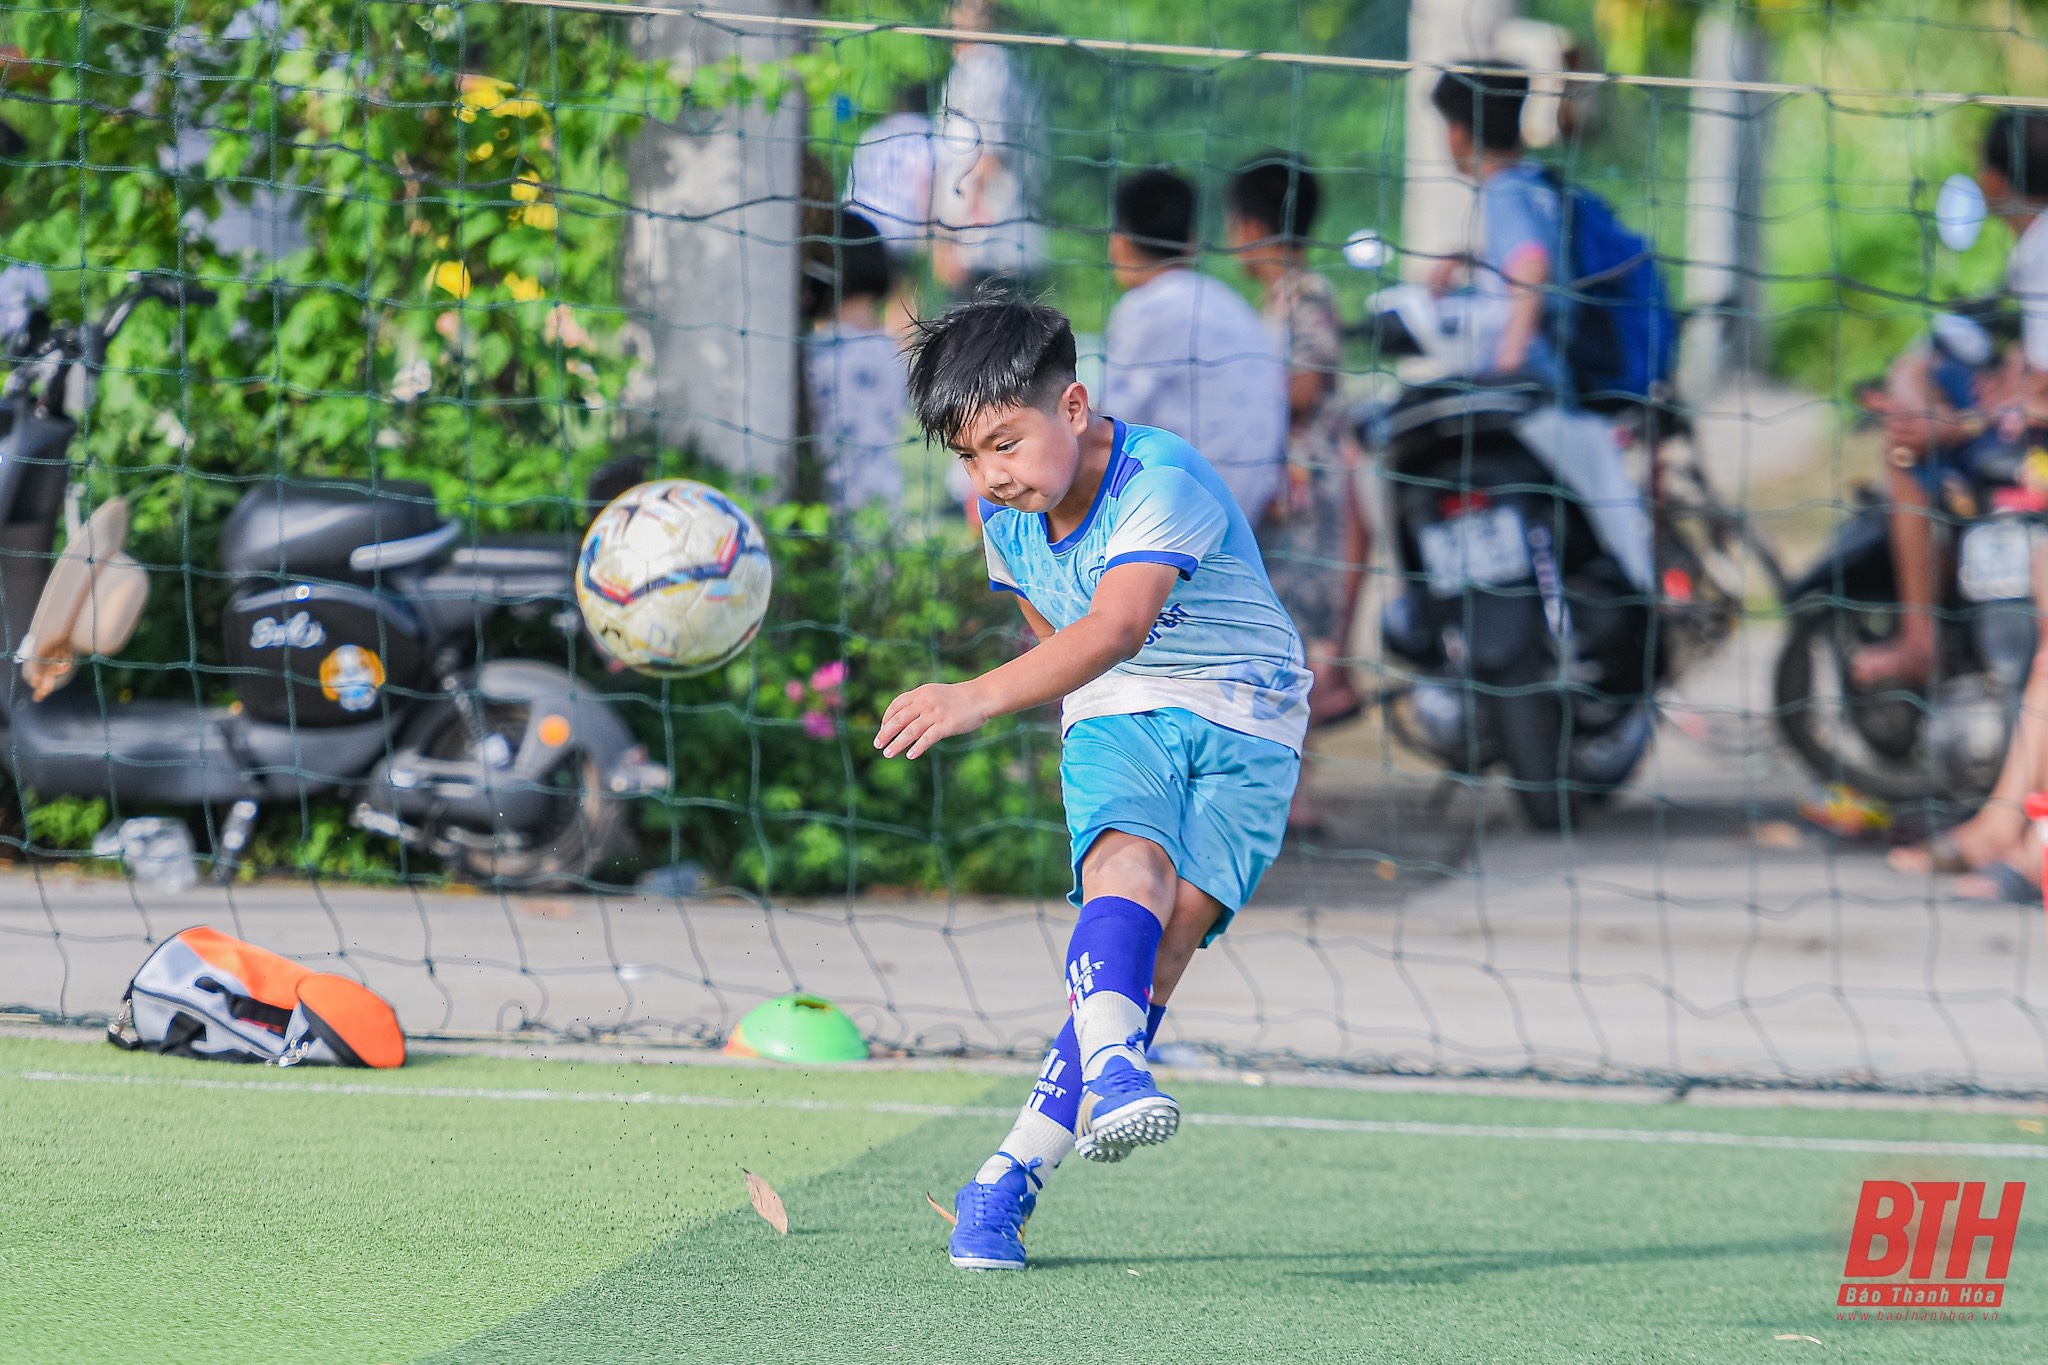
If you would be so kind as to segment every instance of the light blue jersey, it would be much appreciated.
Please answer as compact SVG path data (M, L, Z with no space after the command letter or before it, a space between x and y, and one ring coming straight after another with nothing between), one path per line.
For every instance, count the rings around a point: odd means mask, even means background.
M1055 628L1064 628L1088 614L1096 587L1107 569L1130 562L1164 563L1181 575L1139 654L1070 694L1063 703L1063 731L1086 719L1179 708L1231 729L1300 750L1306 733L1310 681L1299 636L1271 587L1250 526L1220 477L1194 448L1165 430L1116 422L1106 476L1086 517L1072 534L1053 542L1044 516L980 502L991 587L1021 595Z

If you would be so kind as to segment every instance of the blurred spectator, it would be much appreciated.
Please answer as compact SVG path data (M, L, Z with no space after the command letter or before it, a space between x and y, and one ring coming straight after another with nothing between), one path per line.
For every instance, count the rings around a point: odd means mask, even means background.
M2048 116L2009 109L1992 120L1982 145L1978 175L1989 209L2008 222L2018 239L2007 261L2007 287L2022 306L2022 339L2000 371L1975 381L1937 365L1932 347L1915 349L1893 367L1885 394L1866 401L1883 419L1890 454L1890 544L1899 593L1898 628L1891 639L1862 647L1851 662L1854 682L1867 690L1889 683L1924 684L1935 659L1936 562L1931 521L1933 500L1948 477L1972 478L1983 441L2017 440L2028 426L2048 422L2048 212Z
M900 456L908 408L907 375L893 336L884 328L882 313L894 279L890 258L878 227L857 212L840 210L831 239L832 306L819 317L806 343L804 368L809 416L826 499L838 511L851 511L878 501L893 508L901 506L904 480Z
M934 160L933 124L928 114L925 86L911 82L898 88L893 111L868 129L860 139L853 154L846 187L846 205L875 225L892 256L900 260L925 247L930 224Z
M1976 455L1991 445L2041 439L2048 424L2048 117L2010 109L1995 117L1985 137L1978 175L1989 209L2007 222L2018 238L2007 263L2007 286L2021 306L2021 341L1996 371L1969 387L1938 372L1931 350L1916 351L1895 367L1888 396L1872 404L1884 413L1887 439L1894 452L1924 459L1893 462L1892 551L1901 586L1900 627L1893 640L1858 653L1854 669L1862 677L1924 679L1933 661L1934 551L1929 517L1932 498L1948 475L1974 476ZM1915 846L1893 851L1890 865L1905 873L1972 871L1955 889L1963 898L2031 902L2037 898L2042 854L2022 805L2029 794L2048 789L2048 628L2043 629L1999 780L1983 806L1970 819ZM2037 539L2032 574L2036 622L2048 622L2048 550ZM2021 477L2036 494L2048 493L2029 461Z
M1446 292L1463 275L1476 295L1499 302L1503 316L1498 343L1482 374L1522 377L1561 397L1568 395L1563 366L1554 339L1570 333L1570 296L1551 287L1565 261L1562 205L1558 192L1541 167L1524 156L1521 131L1522 107L1528 91L1527 76L1504 73L1473 74L1446 72L1435 85L1431 101L1445 121L1453 159L1461 173L1477 182L1483 244L1476 259L1448 258L1435 266L1430 283L1438 293Z
M1287 426L1288 373L1279 345L1252 308L1228 286L1193 270L1196 191L1187 180L1162 168L1127 175L1117 186L1109 251L1117 283L1127 291L1108 317L1101 410L1126 421L1161 427L1189 441L1216 468L1254 527L1264 518L1283 481Z
M1306 266L1306 249L1319 208L1319 185L1313 173L1289 158L1269 157L1248 162L1232 177L1227 189L1226 234L1244 272L1262 288L1262 314L1287 355L1289 424L1284 483L1258 530L1269 576L1303 639L1316 684L1311 695L1311 727L1348 719L1362 704L1344 665L1369 543L1355 485L1355 460L1345 440L1336 377L1342 362L1342 331L1335 295L1329 281ZM1299 784L1290 824L1301 829L1317 824L1304 783Z
M864 132L854 152L846 186L846 205L876 225L895 265L897 287L884 321L892 332L906 330L918 314L914 298L916 257L930 248L935 145L933 124L927 113L928 95L923 83L908 83L898 88L893 111Z
M991 280L1027 292L1044 268L1044 228L1035 220L1043 165L1041 102L1012 50L997 44L959 43L945 88L936 131L931 213L936 232L933 249L933 277L957 298L971 297ZM950 13L953 28L985 33L996 26L994 0L957 0Z

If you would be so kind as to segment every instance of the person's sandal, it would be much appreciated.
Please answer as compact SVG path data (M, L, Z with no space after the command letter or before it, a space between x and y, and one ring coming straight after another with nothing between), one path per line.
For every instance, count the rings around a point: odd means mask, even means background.
M2014 866L1999 860L1976 870L1975 875L1985 878L1992 886L1994 894L1989 896L1957 895L1951 898L1960 903L1986 906L2013 904L2025 906L2036 906L2042 903L2042 890Z

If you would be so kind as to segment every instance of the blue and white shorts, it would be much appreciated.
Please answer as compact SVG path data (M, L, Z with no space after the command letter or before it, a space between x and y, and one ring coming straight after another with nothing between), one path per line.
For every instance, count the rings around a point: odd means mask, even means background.
M1289 807L1300 772L1300 756L1282 743L1234 731L1181 708L1081 719L1064 733L1061 779L1075 872L1074 905L1082 904L1081 861L1103 831L1116 830L1153 841L1167 850L1179 877L1222 903L1223 912L1204 944L1219 936L1253 892L1282 846Z

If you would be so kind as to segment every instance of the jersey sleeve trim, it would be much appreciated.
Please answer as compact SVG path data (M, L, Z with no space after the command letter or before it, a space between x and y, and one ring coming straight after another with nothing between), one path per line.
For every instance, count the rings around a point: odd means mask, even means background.
M1191 580L1200 562L1193 555L1165 550L1135 550L1118 554L1107 561L1105 571L1130 563L1157 563L1174 567L1182 580Z
M1024 591L1016 585L999 581L991 577L988 581L989 588L993 591L1013 594L1022 598L1026 598Z

